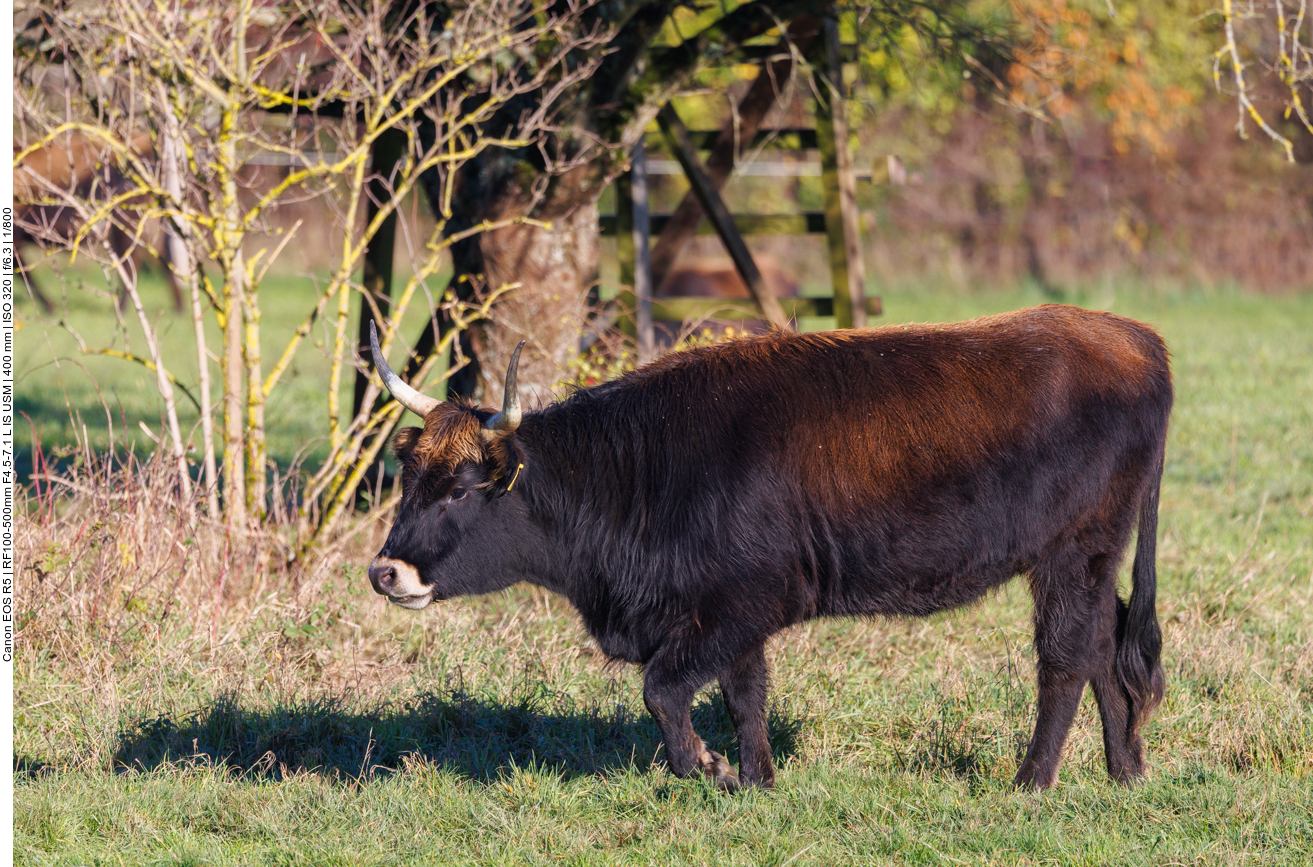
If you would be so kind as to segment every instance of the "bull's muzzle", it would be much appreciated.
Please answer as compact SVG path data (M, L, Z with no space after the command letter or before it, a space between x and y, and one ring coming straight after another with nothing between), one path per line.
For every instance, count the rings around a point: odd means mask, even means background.
M379 556L374 559L367 571L373 588L376 592L387 597L391 602L405 608L417 610L425 607L432 602L432 589L422 583L415 567L408 563L390 558Z

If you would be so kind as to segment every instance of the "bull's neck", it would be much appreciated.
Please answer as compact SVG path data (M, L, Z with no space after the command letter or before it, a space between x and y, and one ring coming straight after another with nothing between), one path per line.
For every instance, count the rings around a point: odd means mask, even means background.
M511 495L519 498L531 527L528 534L544 541L545 549L530 554L541 576L533 582L569 597L581 610L602 564L597 544L608 536L605 530L607 517L616 515L615 496L627 488L625 478L616 476L612 469L625 458L608 437L581 424L576 407L565 403L527 414L516 435L524 456L524 467Z

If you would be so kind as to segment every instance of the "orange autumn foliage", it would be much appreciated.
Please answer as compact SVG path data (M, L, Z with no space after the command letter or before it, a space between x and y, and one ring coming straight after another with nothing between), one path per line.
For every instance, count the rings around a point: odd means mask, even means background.
M1171 152L1171 134L1180 128L1203 86L1202 70L1189 64L1191 42L1204 39L1202 31L1192 27L1190 11L1168 1L1117 9L1110 3L1087 4L1074 0L1008 0L1022 36L1007 72L1007 99L1015 108L1059 121L1072 117L1079 106L1092 106L1106 116L1116 152L1126 153L1137 144L1160 156Z

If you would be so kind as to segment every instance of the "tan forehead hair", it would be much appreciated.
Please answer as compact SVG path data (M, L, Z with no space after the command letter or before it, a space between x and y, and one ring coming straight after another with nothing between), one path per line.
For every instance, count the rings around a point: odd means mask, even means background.
M429 412L413 453L423 465L453 469L463 463L481 463L485 457L481 420L471 406L461 403L443 402Z

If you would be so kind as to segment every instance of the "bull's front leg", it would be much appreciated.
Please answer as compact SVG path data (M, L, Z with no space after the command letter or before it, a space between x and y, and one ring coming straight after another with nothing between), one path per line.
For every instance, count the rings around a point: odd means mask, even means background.
M766 713L768 682L768 669L764 653L764 644L759 644L742 656L720 676L719 680L728 710L735 727L739 744L741 777L744 784L772 787L774 783L774 771L769 741Z
M678 672L663 664L660 655L646 665L644 699L646 707L656 720L661 730L669 766L676 776L687 777L700 772L722 789L733 792L741 786L739 776L724 756L708 748L692 727L690 713L691 702L697 691L710 677L700 680L686 671Z

